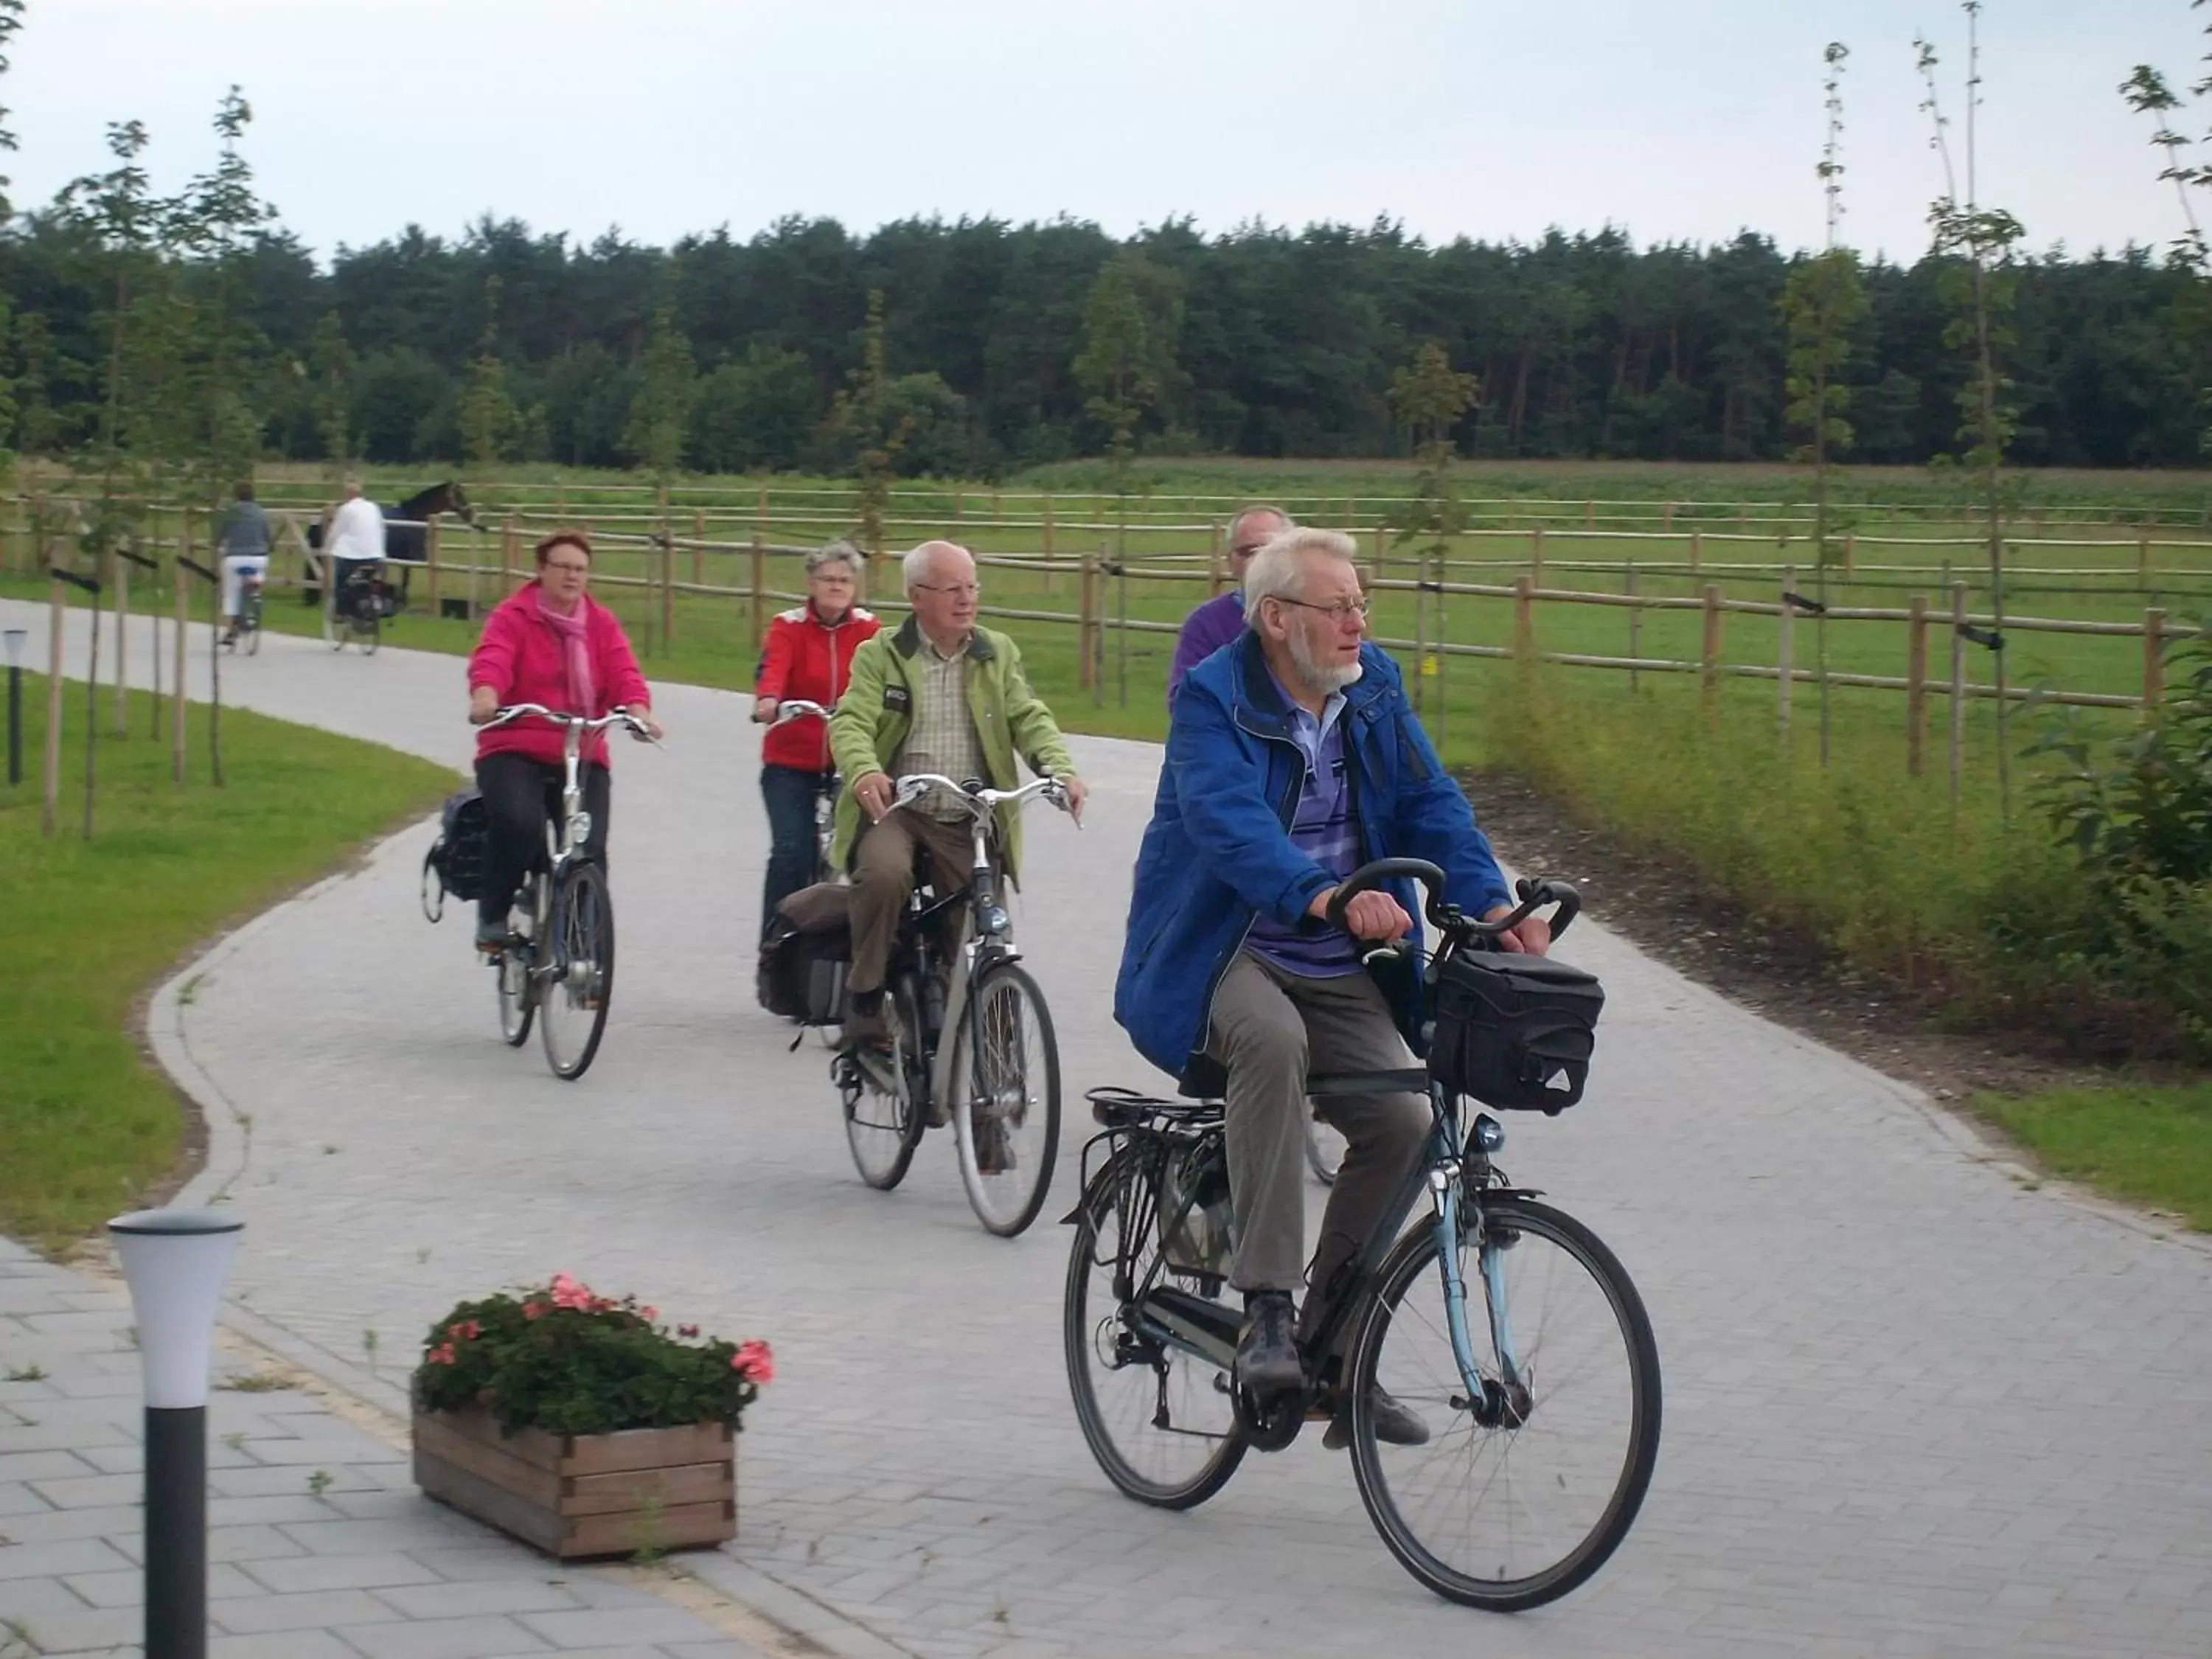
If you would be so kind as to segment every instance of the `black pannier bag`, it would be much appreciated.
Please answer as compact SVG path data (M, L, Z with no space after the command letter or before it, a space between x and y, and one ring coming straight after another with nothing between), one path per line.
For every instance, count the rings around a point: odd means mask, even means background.
M434 922L442 915L443 900L447 894L469 903L477 900L482 890L488 828L488 811L478 791L472 787L449 796L442 807L441 831L424 858L422 884L425 912Z
M1594 975L1564 963L1525 954L1466 951L1455 953L1437 970L1430 1066L1447 1086L1497 1109L1558 1112L1582 1099L1604 994Z
M757 983L758 1002L766 1012L808 1025L842 1024L845 1013L845 981L851 957L849 914L851 887L823 882L794 892L780 902L760 945Z

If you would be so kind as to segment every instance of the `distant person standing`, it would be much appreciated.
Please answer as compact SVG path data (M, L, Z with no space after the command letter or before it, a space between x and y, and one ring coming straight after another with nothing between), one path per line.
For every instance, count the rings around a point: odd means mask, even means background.
M349 477L343 484L343 498L337 508L323 545L330 576L333 614L339 613L351 574L367 566L380 566L386 558L386 526L381 508L362 497L360 480Z
M226 624L225 641L234 640L242 611L243 580L247 574L264 577L274 538L266 511L258 504L251 482L236 484L234 502L227 509L218 526L217 539L221 552L222 599Z
M1216 650L1238 638L1245 628L1243 580L1251 559L1272 538L1294 526L1287 514L1273 506L1257 505L1242 508L1229 522L1226 538L1231 562L1231 587L1196 608L1186 619L1178 636L1169 674L1167 693L1170 706L1184 675Z

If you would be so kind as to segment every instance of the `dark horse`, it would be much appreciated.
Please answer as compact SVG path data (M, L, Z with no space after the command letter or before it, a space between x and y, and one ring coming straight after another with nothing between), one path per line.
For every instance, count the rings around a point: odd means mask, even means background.
M475 512L459 483L449 480L414 494L395 505L379 505L386 521L386 558L403 563L422 563L426 558L426 520L433 514L453 516L474 527ZM310 548L320 550L325 526L319 520L307 526L307 541Z

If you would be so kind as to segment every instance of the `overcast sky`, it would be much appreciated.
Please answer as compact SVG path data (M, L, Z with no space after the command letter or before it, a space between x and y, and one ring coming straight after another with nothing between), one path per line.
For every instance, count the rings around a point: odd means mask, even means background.
M1394 217L1423 237L1505 240L1618 224L1640 241L1724 239L1749 226L1795 247L1820 240L1820 50L1832 39L1852 49L1846 83L1847 238L1909 258L1925 246L1925 206L1941 187L1910 45L1918 30L1942 48L1952 114L1963 116L1964 21L1954 0L32 0L0 93L21 147L4 165L18 205L44 203L67 178L102 167L106 121L146 121L156 184L169 188L212 160L208 120L225 87L240 82L256 112L247 148L263 191L317 253L380 240L410 222L452 236L484 211L589 239L611 226L653 243L724 224L742 239L787 214L835 216L857 230L909 216L1090 218L1117 234L1183 214L1204 229ZM2171 186L2157 184L2148 122L2128 112L2114 88L2146 58L2185 84L2205 44L2186 0L1987 0L1982 196L2021 218L2036 248L2167 242L2180 228Z

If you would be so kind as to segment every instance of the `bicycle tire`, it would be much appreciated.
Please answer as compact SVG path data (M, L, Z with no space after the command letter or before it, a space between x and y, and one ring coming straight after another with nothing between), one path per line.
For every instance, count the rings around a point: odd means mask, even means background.
M380 645L381 618L372 616L367 621L362 631L361 648L363 655L374 655Z
M1476 1257L1466 1262L1468 1323L1479 1355L1490 1346L1479 1252L1496 1248L1510 1254L1534 1239L1547 1241L1589 1277L1610 1314L1615 1336L1624 1340L1628 1419L1616 1469L1589 1529L1556 1559L1530 1571L1495 1577L1479 1575L1446 1560L1417 1534L1402 1505L1386 1459L1412 1460L1425 1449L1384 1449L1376 1439L1371 1402L1384 1344L1394 1329L1419 1325L1444 1342L1443 1312L1401 1322L1395 1316L1409 1289L1437 1269L1435 1231L1423 1227L1400 1242L1379 1275L1353 1347L1352 1449L1355 1478L1364 1503L1387 1548L1415 1578L1447 1600L1492 1612L1521 1611L1543 1605L1577 1589L1601 1568L1632 1528L1655 1468L1661 1430L1661 1381L1656 1341L1644 1304L1618 1259L1585 1225L1551 1206L1520 1197L1485 1198ZM1545 1468L1540 1453L1522 1451L1522 1437L1536 1425L1552 1426L1576 1382L1571 1348L1577 1333L1519 1317L1528 1297L1508 1291L1523 1370L1532 1390L1516 1423L1483 1425L1459 1396L1451 1401L1455 1415L1432 1440L1441 1455L1455 1434L1468 1435L1468 1477L1498 1436L1510 1437L1483 1483L1480 1498L1510 1504L1516 1480L1543 1492L1545 1510L1555 1514L1601 1481L1613 1458L1602 1446L1589 1464L1595 1477L1571 1484L1563 1472ZM1395 1366L1384 1385L1408 1406L1424 1403ZM1459 1502L1459 1487L1442 1500L1474 1522L1477 1504ZM1504 1522L1506 1549L1518 1548L1529 1530ZM1453 1372L1430 1368L1449 1391L1463 1386ZM1583 1321L1593 1332L1604 1322L1592 1310ZM1612 1356L1612 1342L1598 1333L1589 1338ZM1494 1388L1493 1365L1481 1367L1486 1385ZM1576 1391L1565 1412L1570 1418L1583 1395ZM1564 1358L1548 1351L1565 1342L1571 1351ZM1509 1466L1508 1454L1522 1457L1520 1468Z
M922 1105L915 1085L923 1065L915 1041L920 1027L911 978L903 976L884 992L886 1016L893 1042L891 1063L900 1087L887 1095L867 1079L845 1101L842 1112L850 1154L865 1184L876 1190L889 1191L897 1188L908 1170L924 1128ZM857 1121L855 1113L873 1102L873 1111L888 1115L883 1121Z
M249 626L246 631L246 648L247 655L258 655L260 647L262 633L262 601L256 599L248 615Z
M1134 1404L1127 1436L1117 1435L1092 1373L1093 1362L1107 1359L1100 1346L1110 1336L1121 1358L1132 1311L1117 1295L1110 1269L1098 1261L1099 1245L1110 1226L1118 1256L1120 1221L1131 1212L1121 1198L1122 1183L1147 1180L1139 1158L1126 1151L1114 1156L1091 1181L1076 1215L1063 1303L1063 1348L1073 1399L1085 1439L1102 1470L1118 1491L1146 1505L1173 1510L1193 1509L1218 1492L1233 1475L1249 1449L1230 1396L1214 1386L1221 1373L1181 1351L1148 1349L1139 1340L1127 1351L1142 1357L1154 1378L1128 1395ZM1176 1445L1172 1408L1168 1429L1159 1429L1158 1415L1170 1365L1178 1365L1198 1377L1198 1407L1211 1405L1224 1428L1213 1439L1217 1442L1190 1474L1180 1479L1152 1479L1139 1471L1131 1455L1140 1445L1170 1450ZM1155 1228L1140 1254L1133 1283L1142 1284L1158 1244ZM1100 1313L1092 1305L1091 1287L1102 1285L1114 1304L1111 1313ZM1137 1359L1103 1367L1108 1376L1134 1369ZM1142 1438L1147 1427L1157 1431L1157 1442Z
M987 1028L985 1055L970 1054L971 1020L963 1017L953 1036L954 1051L947 1076L960 1092L952 1107L961 1176L972 1209L986 1230L1000 1237L1017 1237L1032 1224L1048 1195L1058 1152L1060 1127L1060 1066L1055 1036L1048 1006L1032 976L1014 963L1003 963L988 969L969 992ZM1008 1001L1028 1006L1035 1018L1039 1052L1013 1061L1007 1044L990 1036L993 1024L1018 1018L1001 1011ZM993 1136L1011 1167L987 1172L981 1167L983 1136ZM978 1123L978 1103L986 1105L985 1121ZM1042 1078L1033 1076L1032 1066L1042 1061ZM1032 1173L1026 1182L1020 1179L1026 1164Z
M555 1075L568 1082L580 1079L591 1064L600 1043L611 1000L616 961L614 915L603 871L584 860L570 866L562 878L562 891L556 896L550 938L540 945L539 1026L545 1057ZM568 1030L571 1015L576 1016L580 1032Z

